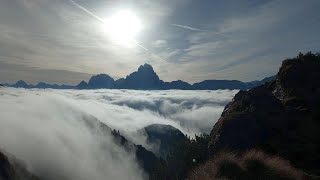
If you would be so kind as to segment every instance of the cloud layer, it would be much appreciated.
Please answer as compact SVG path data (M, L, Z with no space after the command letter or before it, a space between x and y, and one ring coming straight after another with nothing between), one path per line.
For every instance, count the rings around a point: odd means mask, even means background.
M87 127L85 121L90 120L98 120L119 131L129 139L138 144L142 144L151 149L153 148L145 142L145 137L136 132L142 128L153 123L164 124L169 124L179 129L184 133L193 136L197 133L209 132L219 117L226 103L231 100L236 91L182 91L178 90L164 91L107 90L90 90L86 91L70 90L41 90L35 89L31 90L8 88L0 88L0 107L1 111L0 128L0 148L12 154L25 162L30 171L41 177L52 179L105 179L145 179L145 175L138 165L134 155L126 152L120 147L115 144L111 138L103 136L101 132Z

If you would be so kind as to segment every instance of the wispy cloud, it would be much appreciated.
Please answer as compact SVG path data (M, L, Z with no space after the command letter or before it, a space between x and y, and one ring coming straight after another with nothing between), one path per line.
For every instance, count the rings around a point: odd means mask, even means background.
M177 24L170 24L173 26L179 27L185 29L193 31L206 31L201 29L200 29L188 26Z
M157 48L162 48L167 46L167 41L165 40L157 40L151 44L153 45L153 46Z
M85 12L89 15L91 16L102 23L105 24L105 23L104 19L101 18L90 11L86 8L84 7L72 0L69 0L69 2L70 2L75 5L75 6L79 8Z

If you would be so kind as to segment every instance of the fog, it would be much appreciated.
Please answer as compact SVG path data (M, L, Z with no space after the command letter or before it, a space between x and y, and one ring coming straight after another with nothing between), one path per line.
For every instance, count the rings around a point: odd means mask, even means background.
M222 90L216 91L183 91L179 90L161 91L110 90L30 90L10 88L0 88L0 149L9 153L23 161L29 170L40 177L50 179L146 179L147 177L136 161L134 153L128 153L114 143L111 137L107 137L97 130L87 127L85 120L98 120L117 130L134 143L141 144L150 149L152 145L146 144L145 137L136 132L149 124L169 124L179 129L185 134L192 136L204 132L209 133L213 126L220 116L224 107L232 98L237 91Z

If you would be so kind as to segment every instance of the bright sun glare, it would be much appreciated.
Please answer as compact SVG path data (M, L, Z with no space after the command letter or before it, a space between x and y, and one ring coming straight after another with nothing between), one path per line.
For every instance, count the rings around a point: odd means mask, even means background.
M132 12L128 10L124 10L116 13L109 17L106 22L107 26L107 31L110 36L118 43L124 44L128 45L128 43L132 42L138 34L142 29L142 23L140 19Z

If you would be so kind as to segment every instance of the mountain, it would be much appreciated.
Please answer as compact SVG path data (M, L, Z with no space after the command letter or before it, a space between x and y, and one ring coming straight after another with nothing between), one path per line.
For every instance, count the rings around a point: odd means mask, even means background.
M116 79L115 84L116 88L121 89L125 89L126 87L125 81L127 81L123 78L121 78L117 80Z
M30 88L30 84L29 86L25 81L21 80L17 81L13 86L12 84L12 87L21 88Z
M293 165L309 173L320 175L320 156L319 152L320 146L320 113L319 109L320 105L320 56L310 53L283 61L282 65L276 77L273 81L247 91L240 91L234 98L225 108L220 118L211 131L209 147L211 154L213 155L220 151L235 151L239 152L254 148L263 150L271 154L276 154L291 161Z
M88 83L84 82L86 81L81 81L76 87L76 89L89 89L89 87Z
M159 149L157 153L160 157L165 158L169 152L170 148L175 144L186 140L186 138L184 134L179 130L170 125L154 124L147 126L140 131L144 132L147 137L147 142L153 144L158 145Z
M138 69L138 71L134 72L127 76L124 80L124 81L119 85L128 89L161 89L161 82L158 76L154 71L152 66L148 64L143 64L145 65L141 65Z
M244 90L249 89L262 85L275 79L276 76L270 76L272 77L267 77L258 82L258 80L250 82L243 82L236 80L206 80L192 85L192 89L197 90L211 90L226 89L233 90L237 89Z
M54 85L48 84L41 82L36 85L31 88L47 89L45 88L59 89L60 86L59 86L55 84Z
M256 81L248 82L246 83L247 89L250 89L255 87L260 86L268 82L270 82L276 79L276 75L274 76L267 77L263 79L260 81Z
M44 89L49 89L47 88L54 89L73 89L74 87L75 86L65 85L49 84L42 82L38 83L39 84L32 86L34 85L29 85L28 89L29 88L33 88Z
M192 89L197 90L210 90L227 89L231 89L229 90L238 89L247 89L246 83L240 81L234 80L207 80L200 82L192 85Z
M110 76L105 74L101 74L93 76L89 81L87 86L85 81L81 81L81 83L74 88L79 89L98 89L102 88L111 89L131 89L150 90L154 89L165 90L173 89L190 90L206 90L229 89L247 89L255 87L263 84L268 81L271 81L274 77L274 76L266 78L261 81L255 81L247 83L235 80L206 80L192 85L186 82L179 80L170 82L166 82L162 81L156 73L153 68L150 64L144 64L139 67L138 70L132 73L125 78L121 78L115 81Z
M25 81L21 80L20 80L15 83L16 84L11 85L6 83L4 85L9 87L22 88L31 88L48 89L48 88L55 89L72 89L76 88L74 86L66 85L48 84L43 82L39 82L37 85L27 84Z
M264 79L260 81L253 81L248 83L235 80L206 80L192 85L186 82L179 80L170 82L166 82L162 81L154 71L151 65L145 64L139 67L138 71L132 73L125 78L121 78L115 81L111 77L107 75L105 76L99 75L99 83L96 83L96 85L91 85L89 80L89 86L85 86L83 80L81 83L85 88L81 87L80 84L75 88L80 89L97 89L101 88L112 89L131 89L150 90L154 89L165 90L175 89L186 90L207 90L230 89L230 90L237 89L241 89L243 90L252 88L263 84L274 79L274 76L269 77ZM110 85L101 85L108 83Z
M22 88L39 88L43 89L47 88L58 89L128 89L151 90L168 90L172 89L189 90L209 90L228 89L232 90L236 89L243 90L250 89L261 85L265 83L273 80L275 76L268 77L260 81L243 82L236 80L206 80L201 82L195 83L192 85L188 83L181 80L178 80L170 82L165 82L161 80L154 70L152 66L148 64L144 64L139 67L138 70L132 73L125 78L121 78L115 81L113 78L106 74L100 74L92 76L88 82L82 81L76 86L65 85L49 84L41 82L34 86L33 85L29 85L25 82L21 80L16 83L11 87Z
M97 74L99 75L92 76L89 81L88 84L90 88L95 89L99 89L103 88L108 89L113 89L115 86L115 82L113 78L108 75L104 74Z
M162 89L168 90L169 89L177 89L186 90L190 90L192 89L192 85L189 84L189 83L179 80L175 81L169 82L163 82L162 87Z

